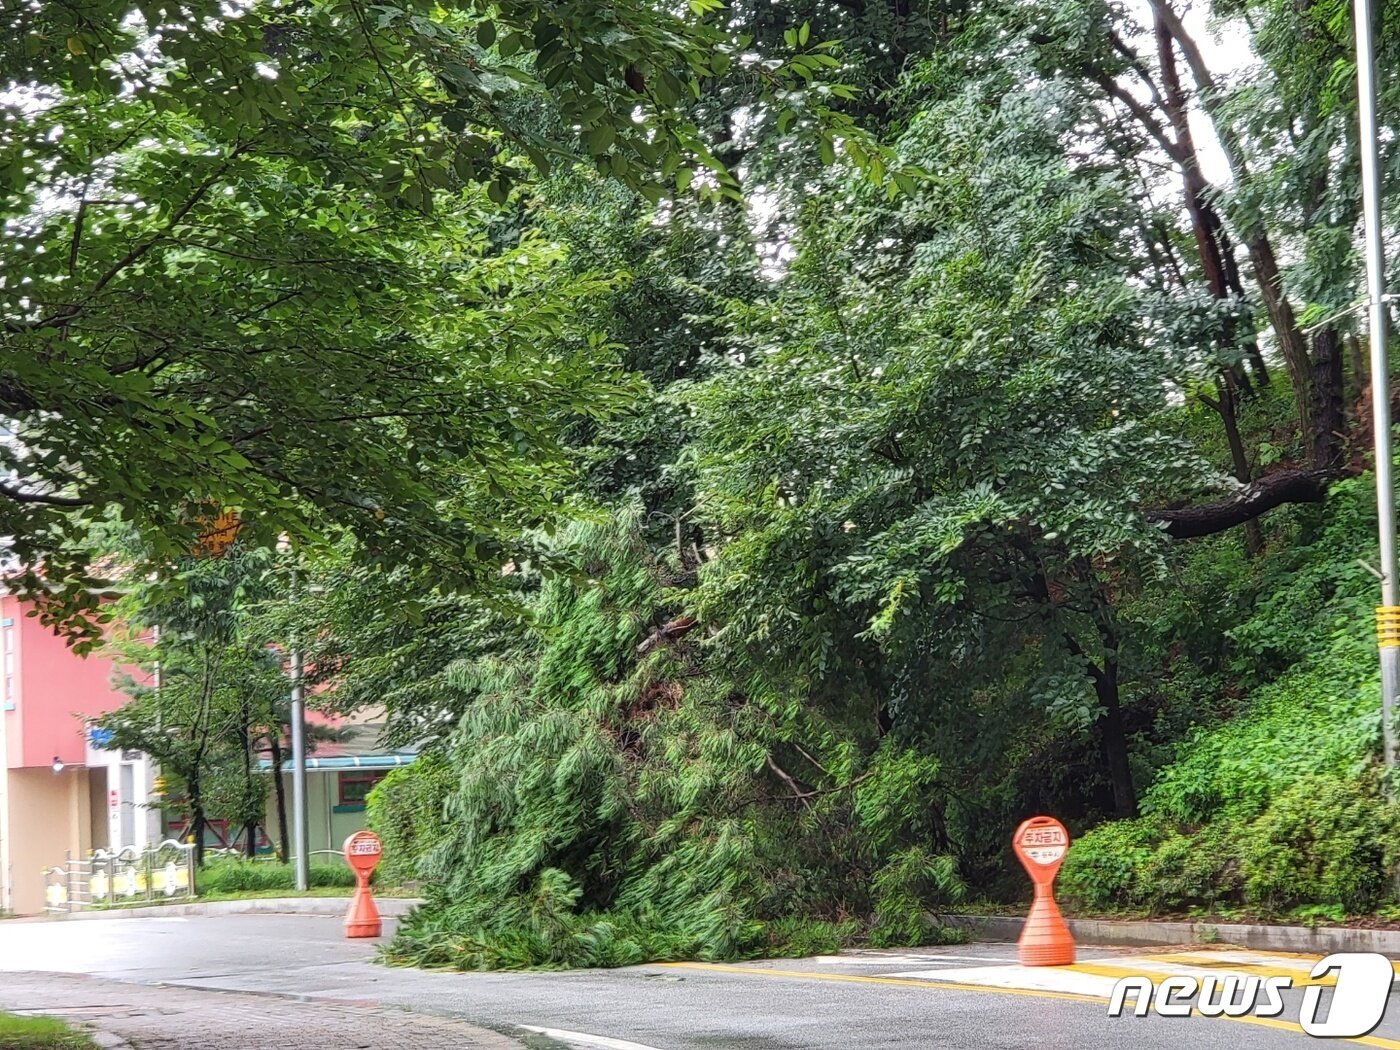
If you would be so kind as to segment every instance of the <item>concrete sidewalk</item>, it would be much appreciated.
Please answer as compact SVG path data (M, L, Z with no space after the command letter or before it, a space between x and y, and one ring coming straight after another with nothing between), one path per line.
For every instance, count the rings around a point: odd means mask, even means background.
M401 1008L360 1001L300 1000L280 996L193 990L188 988L144 985L70 974L6 973L0 985L0 1008L16 1013L53 1016L94 1032L104 1050L283 1050L346 1050L353 1047L389 1050L522 1050L522 1042L461 1021L408 1012Z

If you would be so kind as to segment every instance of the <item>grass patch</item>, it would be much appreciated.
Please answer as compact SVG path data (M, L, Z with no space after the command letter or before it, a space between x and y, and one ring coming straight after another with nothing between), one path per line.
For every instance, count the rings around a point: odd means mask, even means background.
M295 870L291 864L227 859L214 862L197 872L195 882L199 895L205 898L218 894L239 894L252 891L294 892ZM355 886L355 876L346 864L313 864L308 868L308 884L313 889L339 889L348 891Z
M93 1050L94 1044L87 1035L54 1018L21 1016L0 1012L0 1050Z

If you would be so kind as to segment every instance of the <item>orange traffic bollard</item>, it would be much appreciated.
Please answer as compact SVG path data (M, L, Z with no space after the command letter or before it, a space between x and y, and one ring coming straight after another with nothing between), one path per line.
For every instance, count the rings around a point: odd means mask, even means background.
M1033 881L1034 889L1033 903L1018 943L1018 958L1026 966L1068 965L1075 961L1075 945L1071 934L1053 898L1051 888L1069 846L1069 836L1063 825L1052 817L1036 816L1023 822L1013 835L1013 848Z
M357 877L357 886L344 922L346 938L371 938L380 936L382 929L382 921L369 889L369 881L383 851L378 836L371 832L362 830L350 835L345 841L343 849L345 858Z

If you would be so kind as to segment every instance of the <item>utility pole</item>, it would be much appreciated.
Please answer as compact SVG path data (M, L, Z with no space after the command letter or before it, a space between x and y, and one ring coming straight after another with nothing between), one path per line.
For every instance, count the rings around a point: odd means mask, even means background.
M1388 320L1386 301L1376 101L1372 0L1354 0L1359 112L1360 149L1365 229L1365 250L1369 315L1371 376L1382 603L1376 611L1382 678L1382 717L1385 767L1393 775L1396 764L1394 714L1400 687L1400 609L1397 605L1396 545L1387 344ZM1388 791L1395 789L1388 776Z
M292 840L294 857L296 890L304 893L309 887L309 846L307 812L306 769L306 742L302 653L294 636L290 646L290 673L291 683L290 706L293 794L293 831ZM295 603L297 591L297 575L294 567L292 571L290 597Z

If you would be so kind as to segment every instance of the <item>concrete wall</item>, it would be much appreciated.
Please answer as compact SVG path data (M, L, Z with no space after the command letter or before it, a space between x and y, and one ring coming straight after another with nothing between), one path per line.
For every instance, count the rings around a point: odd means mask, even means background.
M7 777L8 827L10 834L7 839L10 902L6 909L19 914L36 914L43 909L42 872L49 867L62 864L68 854L78 858L92 848L91 805L88 771L78 767L69 767L59 774L46 767L37 769L10 769Z
M7 742L8 760L10 767L50 767L55 756L68 764L82 764L85 757L84 719L118 708L127 699L114 684L116 666L112 660L95 655L80 658L68 646L66 641L34 617L25 615L29 608L10 595L0 598L0 633L7 619L17 633L14 657L17 695L12 698L16 709L5 716L12 720Z
M309 849L314 853L325 850L341 851L345 838L366 826L366 814L363 810L342 812L336 812L339 795L337 771L308 770L307 775ZM268 839L278 842L278 827L275 794L270 789L265 823ZM285 789L288 821L292 821L292 779L289 772L283 775ZM313 856L313 862L329 862L330 858Z

